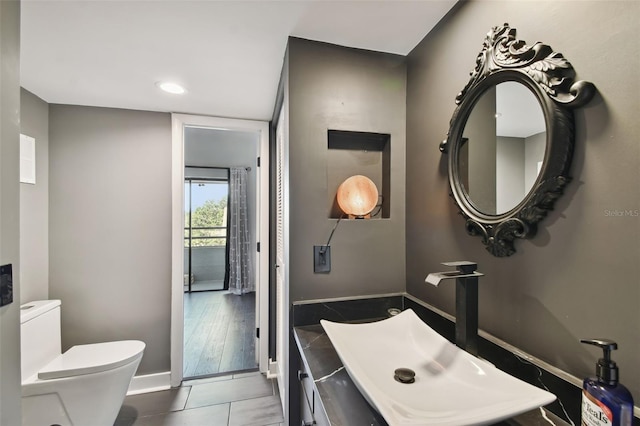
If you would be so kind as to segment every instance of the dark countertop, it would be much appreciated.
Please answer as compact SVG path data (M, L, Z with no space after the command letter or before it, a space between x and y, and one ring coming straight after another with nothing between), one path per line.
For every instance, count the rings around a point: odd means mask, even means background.
M322 326L318 325L299 326L294 328L294 336L304 364L313 380L319 397L324 407L326 415L332 426L384 426L389 424L372 408L360 393L349 377ZM548 410L541 408L520 415L497 424L501 426L511 425L516 426L570 426Z

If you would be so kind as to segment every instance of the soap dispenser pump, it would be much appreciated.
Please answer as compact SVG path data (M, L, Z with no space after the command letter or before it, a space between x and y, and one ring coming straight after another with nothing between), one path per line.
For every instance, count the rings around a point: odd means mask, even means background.
M611 351L617 349L617 343L613 341L604 339L581 339L580 342L597 346L603 350L603 358L599 359L596 365L596 377L588 377L584 379L583 388L581 422L583 426L631 426L633 415L633 397L626 387L619 383L619 371L617 365L611 358Z

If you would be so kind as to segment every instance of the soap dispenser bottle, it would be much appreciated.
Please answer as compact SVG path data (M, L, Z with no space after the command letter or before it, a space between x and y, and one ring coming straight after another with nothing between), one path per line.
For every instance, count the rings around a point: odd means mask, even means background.
M626 387L619 383L618 367L615 362L611 360L611 351L617 349L617 343L606 339L580 339L582 343L598 346L603 350L603 358L599 359L596 365L596 377L588 377L583 380L583 387L581 421L582 426L631 426L633 417L633 397Z

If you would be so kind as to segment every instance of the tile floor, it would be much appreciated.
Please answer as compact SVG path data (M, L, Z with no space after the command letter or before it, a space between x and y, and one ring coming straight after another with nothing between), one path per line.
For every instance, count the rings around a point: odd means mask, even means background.
M113 426L278 426L284 426L284 422L276 379L268 379L259 372L250 372L195 380L185 381L181 387L163 391L127 396Z

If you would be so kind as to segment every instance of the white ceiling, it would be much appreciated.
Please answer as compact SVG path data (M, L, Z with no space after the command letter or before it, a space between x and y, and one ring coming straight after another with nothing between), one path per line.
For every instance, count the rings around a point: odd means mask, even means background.
M496 134L500 136L524 138L546 131L546 125L543 113L542 108L535 95L524 85L520 83L512 81L508 81L496 85Z
M408 54L458 0L338 0L226 0L120 0L22 0L21 47L21 86L50 103L70 104L185 113L262 120L271 118L288 35L346 46L404 55ZM154 84L161 80L171 80L186 86L187 93L180 96L160 92Z

